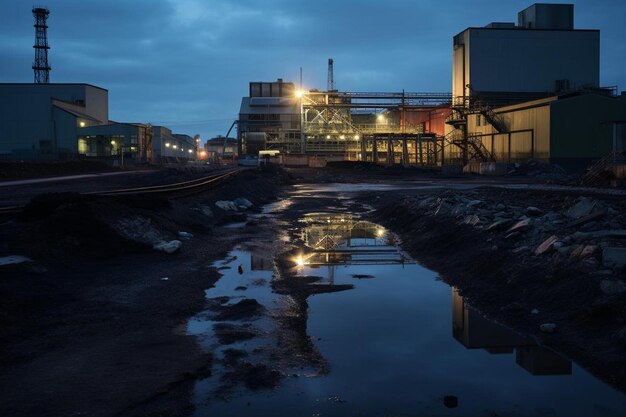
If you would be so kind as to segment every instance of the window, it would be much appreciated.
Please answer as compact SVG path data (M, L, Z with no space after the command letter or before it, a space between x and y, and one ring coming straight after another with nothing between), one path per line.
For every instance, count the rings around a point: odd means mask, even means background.
M482 126L482 115L478 114L476 117L476 126Z

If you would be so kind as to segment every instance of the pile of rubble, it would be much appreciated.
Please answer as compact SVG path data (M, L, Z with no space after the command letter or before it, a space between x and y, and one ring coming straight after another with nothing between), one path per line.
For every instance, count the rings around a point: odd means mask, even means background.
M608 295L620 294L626 292L626 283L622 280L626 275L626 213L621 212L609 203L581 196L560 209L545 210L532 206L512 205L486 199L475 194L470 195L446 191L442 195L423 198L413 198L407 201L408 206L426 215L435 216L448 216L454 218L457 224L463 224L490 234L488 240L492 245L492 250L506 249L521 257L552 257L551 261L571 263L601 277L601 290Z
M550 164L536 160L532 159L527 161L513 164L507 175L512 176L519 176L521 175L534 177L549 180L568 181L576 178L576 175L570 175L563 168L556 164Z

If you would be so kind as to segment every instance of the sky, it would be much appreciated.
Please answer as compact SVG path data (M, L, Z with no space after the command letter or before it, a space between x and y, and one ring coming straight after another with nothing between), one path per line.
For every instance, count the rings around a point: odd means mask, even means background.
M532 4L532 0L306 0L41 0L50 10L48 35L50 47L51 82L85 82L109 90L110 120L165 125L177 133L200 134L203 140L226 132L238 113L241 97L247 95L249 81L272 81L280 78L298 83L302 66L304 88L326 89L327 59L334 58L336 87L342 91L384 91L447 92L451 90L452 36L471 26L483 26L492 21L517 22L517 12ZM601 85L626 88L626 24L626 0L582 0L575 2L575 28L601 30ZM32 82L34 30L30 3L22 0L0 0L0 82Z

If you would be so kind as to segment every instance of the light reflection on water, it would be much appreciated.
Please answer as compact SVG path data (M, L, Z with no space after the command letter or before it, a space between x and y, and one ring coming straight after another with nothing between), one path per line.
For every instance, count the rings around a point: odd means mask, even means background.
M436 279L437 275L406 258L394 244L394 237L378 226L367 222L352 228L341 228L349 219L343 214L331 218L330 224L323 216L309 216L303 220L302 240L308 244L306 251L317 250L310 262L295 268L296 276L322 276L320 283L336 285L353 284L354 290L308 296L307 333L328 364L330 372L312 377L286 377L276 390L255 392L243 390L227 402L219 401L202 402L211 386L210 380L197 384L198 409L196 415L237 416L377 416L381 415L432 416L504 415L512 416L621 416L626 406L626 396L608 386L565 358L483 317L468 305L454 289ZM240 285L254 276L272 272L252 270L253 261L250 252L238 251L236 260L227 265L250 264L250 272L238 275L235 268L224 270L225 275L207 295L225 294L236 285ZM272 293L269 286L262 286L247 294L270 306L283 296ZM458 407L448 409L442 398L448 395L458 397ZM388 262L380 262L375 252L376 248L389 251L382 254L395 256ZM328 256L333 250L344 251L339 257ZM355 226L360 219L350 218ZM283 369L288 376L293 370Z

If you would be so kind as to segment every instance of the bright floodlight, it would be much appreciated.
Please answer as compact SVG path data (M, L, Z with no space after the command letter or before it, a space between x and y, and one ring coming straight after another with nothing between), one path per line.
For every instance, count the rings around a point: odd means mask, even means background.
M301 255L296 258L296 263L298 266L302 266L304 265L304 261L302 256Z
M115 146L116 144L115 140L111 140L110 144L111 142L111 145Z
M379 114L377 117L377 119L380 123L381 122L385 120L385 116L383 114Z
M296 97L300 98L304 95L304 91L300 89L296 90L296 94L295 92Z

